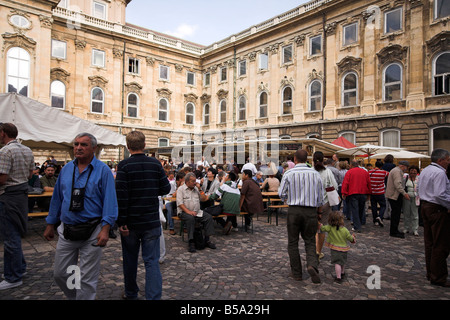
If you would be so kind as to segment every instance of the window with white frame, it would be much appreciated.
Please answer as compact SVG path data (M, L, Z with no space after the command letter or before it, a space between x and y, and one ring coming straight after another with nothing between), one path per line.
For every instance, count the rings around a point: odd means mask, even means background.
M442 126L436 127L431 130L432 141L430 146L431 148L430 152L435 149L441 148L440 149L450 150L450 125L444 125Z
M93 13L92 15L96 18L106 20L106 4L98 1L93 1Z
M227 67L225 66L226 67L221 67L220 70L220 80L221 82L226 81L227 81Z
M309 104L309 111L317 111L322 109L322 85L320 81L319 80L316 80L312 81L309 87L309 97L310 95Z
M195 84L195 73L193 72L188 71L186 74L186 82L189 86L190 85L194 86Z
M259 56L259 70L268 70L268 62L269 60L268 53L260 53Z
M92 51L92 65L98 67L105 67L105 52L100 50L94 49Z
M51 99L51 106L55 108L64 109L65 109L65 105L66 87L64 83L58 80L56 80L51 83L51 95L50 93Z
M20 94L24 96L28 96L30 81L30 55L27 51L22 48L18 47L14 47L9 49L7 53L7 85L6 92L14 92Z
M322 52L322 37L323 36L320 35L310 38L310 54L311 56L319 54L323 53Z
M292 114L292 107L293 103L292 98L292 88L288 86L289 87L285 87L282 92L282 115L287 115Z
M384 16L385 22L384 27L384 31L386 34L401 30L402 30L403 26L402 21L402 13L403 9L401 7L390 11L386 12Z
M158 138L158 147L168 147L169 145L169 139L167 138Z
M240 96L239 98L238 115L238 121L242 121L246 119L246 100L245 96Z
M284 64L291 63L293 60L293 46L291 45L289 45L282 48L282 64Z
M193 103L190 102L186 104L185 116L185 120L186 124L192 125L194 124L194 120L195 108Z
M434 89L433 91L434 95L445 95L450 94L450 51L438 54L434 59L433 64L433 75Z
M356 42L357 42L357 37L358 33L357 32L357 28L358 24L357 23L353 23L343 27L343 42L344 46L350 45Z
M352 131L349 131L345 132L341 132L339 136L344 138L353 144L356 144L356 133Z
M226 123L227 113L227 109L226 100L221 100L220 104L219 105L219 111L220 123Z
M266 118L268 115L268 96L267 92L261 92L260 96L259 97L259 117L262 118Z
M128 117L131 117L135 118L138 116L138 112L139 98L137 94L133 93L129 93L127 100L127 113Z
M208 72L204 74L204 82L203 80L204 86L209 86L210 84L210 72Z
M29 27L31 23L30 22L27 18L23 16L18 14L11 15L10 22L17 27L22 28L27 28Z
M349 106L356 106L358 103L358 96L357 92L358 86L358 78L356 74L357 73L352 72L345 74L342 80L342 104L344 107Z
M402 99L402 66L397 63L392 63L385 68L383 72L383 101L397 101Z
M105 102L104 92L101 88L97 87L96 87L92 89L91 94L91 112L96 113L103 113L104 111L104 100Z
M437 19L438 19L450 16L450 0L435 0L434 3L434 18Z
M384 146L389 147L400 148L400 130L396 129L389 129L381 132L381 145Z
M66 56L67 46L66 42L53 39L52 38L51 47L52 57L62 59L66 59Z
M128 72L132 74L140 74L140 61L139 59L130 57L128 60Z
M205 125L209 125L210 123L210 107L209 103L206 103L203 108L203 124Z
M159 78L160 80L169 81L169 68L168 66L160 65L159 68Z
M239 62L238 67L239 65L238 70L238 76L245 76L247 72L246 67L247 69L246 60L243 60Z
M167 99L163 98L159 100L158 105L158 121L163 121L165 122L169 120L169 103Z

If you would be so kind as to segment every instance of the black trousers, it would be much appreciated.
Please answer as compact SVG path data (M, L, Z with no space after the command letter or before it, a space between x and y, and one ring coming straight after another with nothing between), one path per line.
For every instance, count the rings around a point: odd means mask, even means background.
M390 235L394 235L400 232L398 228L400 222L400 218L402 210L403 196L404 195L400 194L397 199L398 200L388 199L391 206L391 212L390 231Z

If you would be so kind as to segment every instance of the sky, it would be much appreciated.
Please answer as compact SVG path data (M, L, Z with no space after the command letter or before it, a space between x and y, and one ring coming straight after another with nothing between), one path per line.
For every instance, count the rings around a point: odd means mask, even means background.
M224 1L216 0L132 0L126 10L126 22L142 27L177 37L188 41L207 46L231 36L257 24L291 10L310 1L308 0L229 0Z

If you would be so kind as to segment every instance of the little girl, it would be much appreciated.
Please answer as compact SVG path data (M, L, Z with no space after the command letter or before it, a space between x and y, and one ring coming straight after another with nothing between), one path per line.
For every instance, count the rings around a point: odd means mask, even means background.
M344 267L347 261L347 253L350 248L346 241L353 243L357 242L356 241L355 236L350 234L347 228L344 227L344 216L337 211L333 211L328 218L328 225L322 226L320 228L322 232L327 232L328 234L325 245L331 249L331 263L335 265L335 271L336 273L335 282L341 283L343 277L345 276Z

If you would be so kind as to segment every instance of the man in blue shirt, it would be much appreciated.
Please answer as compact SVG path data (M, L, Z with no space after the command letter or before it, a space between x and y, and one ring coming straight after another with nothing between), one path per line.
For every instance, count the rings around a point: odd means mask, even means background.
M102 249L108 243L110 227L114 225L118 215L118 208L115 187L115 182L111 171L107 165L97 159L94 154L97 148L97 139L89 133L81 133L74 139L74 152L75 160L64 166L55 185L47 220L47 226L43 236L48 240L54 239L55 225L61 223L57 230L59 237L55 255L54 277L56 282L69 299L86 300L91 300L95 299L97 283L99 274ZM73 282L69 281L80 255L80 269L81 278ZM85 226L82 231L88 229L87 235L84 231L80 236L80 229ZM79 231L73 230L74 226Z

